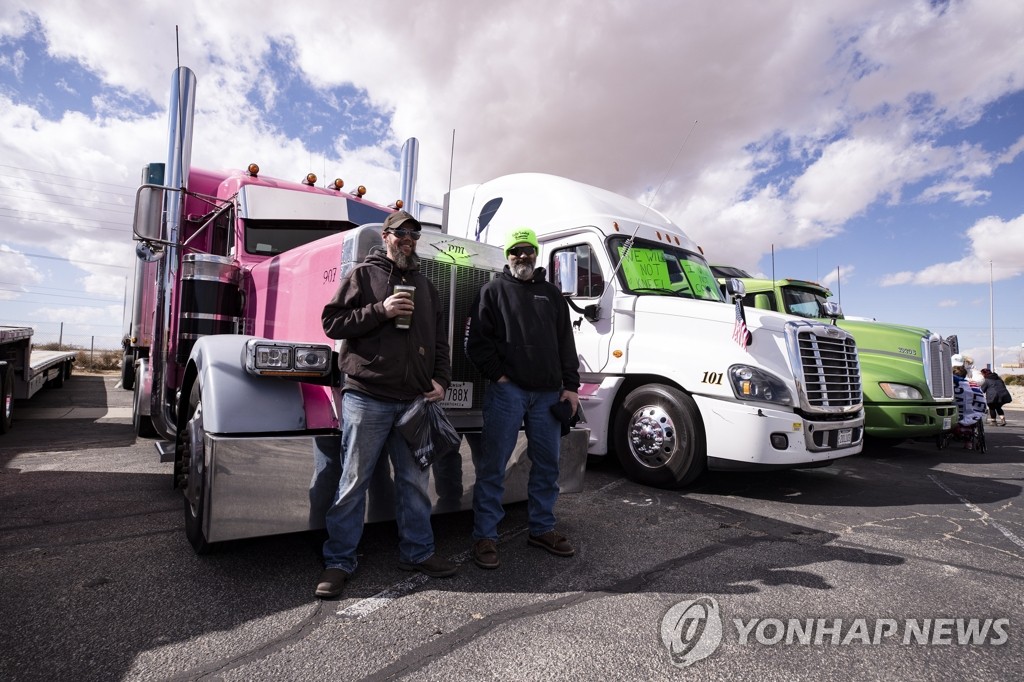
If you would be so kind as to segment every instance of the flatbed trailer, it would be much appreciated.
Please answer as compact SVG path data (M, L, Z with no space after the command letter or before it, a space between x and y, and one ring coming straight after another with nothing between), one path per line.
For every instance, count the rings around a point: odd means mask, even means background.
M34 330L30 327L0 326L0 434L6 433L12 427L15 399L29 399L45 386L59 387L71 377L76 351L33 350L31 340Z

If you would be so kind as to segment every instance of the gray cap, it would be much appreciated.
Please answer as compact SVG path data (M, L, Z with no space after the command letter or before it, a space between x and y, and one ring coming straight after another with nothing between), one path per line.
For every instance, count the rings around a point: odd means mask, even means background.
M413 216L406 211L401 210L391 214L384 220L383 227L384 230L395 229L404 223L411 222L405 229L421 230L422 226Z

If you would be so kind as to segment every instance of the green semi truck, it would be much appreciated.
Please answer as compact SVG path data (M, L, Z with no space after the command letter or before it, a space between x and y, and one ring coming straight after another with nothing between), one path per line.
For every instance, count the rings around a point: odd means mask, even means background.
M955 421L956 409L953 399L950 342L939 335L923 328L865 320L844 318L840 309L835 315L828 315L825 304L832 291L818 283L794 279L771 280L754 278L744 271L730 266L712 266L712 270L722 283L728 278L738 278L745 288L744 306L772 310L812 319L829 320L852 335L856 343L861 369L866 435L873 439L897 440L935 437L941 431L950 429Z

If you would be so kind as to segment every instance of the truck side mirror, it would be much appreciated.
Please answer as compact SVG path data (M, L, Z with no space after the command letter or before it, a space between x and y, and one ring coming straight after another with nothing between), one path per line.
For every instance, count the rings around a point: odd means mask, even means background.
M746 294L744 282L737 278L730 278L726 283L726 293L727 297L733 300L744 298Z
M160 240L164 199L164 189L158 186L144 185L137 190L133 226L133 231L136 239L144 241Z
M840 304L831 300L824 301L824 308L825 316L834 320L844 318Z
M563 296L575 296L578 292L578 268L577 255L575 251L560 251L555 254L554 264L553 262L555 284L559 289Z
M754 295L754 307L758 309L771 310L771 306L770 301L768 294L763 293L759 293Z

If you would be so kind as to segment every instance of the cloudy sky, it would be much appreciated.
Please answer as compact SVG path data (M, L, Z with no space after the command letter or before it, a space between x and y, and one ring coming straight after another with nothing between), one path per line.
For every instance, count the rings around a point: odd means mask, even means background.
M370 199L389 204L398 196L398 155L402 140L420 139L419 199L439 204L447 187L481 182L509 172L536 171L564 175L633 197L669 216L702 245L709 260L761 273L823 281L839 294L846 313L952 333L983 365L991 360L990 301L994 299L995 362L1018 362L1024 346L1024 3L1007 0L687 1L510 0L501 2L219 2L5 0L0 7L0 324L33 325L40 340L63 339L85 346L118 347L133 262L129 221L141 167L165 157L167 91L177 60L198 74L193 164L209 168L238 168L256 160L266 175L297 179L309 172L368 186Z

